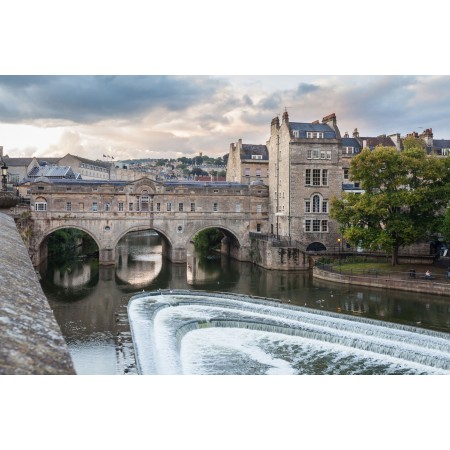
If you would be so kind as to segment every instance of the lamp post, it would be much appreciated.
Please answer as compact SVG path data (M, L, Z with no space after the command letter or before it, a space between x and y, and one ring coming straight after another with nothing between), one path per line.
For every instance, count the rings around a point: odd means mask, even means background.
M338 245L338 249L339 259L339 263L341 260L341 238L339 238L337 239Z
M4 162L3 161L3 166L1 167L2 181L2 189L3 191L7 191L7 180L8 168Z

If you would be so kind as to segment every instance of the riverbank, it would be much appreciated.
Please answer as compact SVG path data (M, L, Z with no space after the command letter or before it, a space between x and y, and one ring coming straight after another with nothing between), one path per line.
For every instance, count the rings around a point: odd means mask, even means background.
M319 279L342 284L358 285L384 289L390 289L421 293L431 294L450 297L450 281L448 277L448 272L442 267L432 267L432 279L426 279L425 274L426 268L422 267L410 266L396 269L389 272L384 270L377 270L376 265L372 265L370 268L353 272L352 270L344 265L321 265L313 267L313 277Z

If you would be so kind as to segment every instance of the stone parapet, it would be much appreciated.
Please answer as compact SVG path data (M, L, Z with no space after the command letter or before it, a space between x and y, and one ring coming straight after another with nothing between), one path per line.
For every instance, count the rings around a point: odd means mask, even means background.
M26 248L12 218L0 212L0 246L1 250L0 271L0 374L18 375L35 374L76 374L68 349L55 318L41 287L31 262Z

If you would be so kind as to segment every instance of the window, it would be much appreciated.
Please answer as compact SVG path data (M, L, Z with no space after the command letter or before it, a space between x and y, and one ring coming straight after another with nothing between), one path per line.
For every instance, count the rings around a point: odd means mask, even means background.
M250 168L246 168L244 169L245 173L245 176L248 177L250 176Z
M262 205L258 204L257 207L257 213L261 213L262 211Z
M167 208L167 210L168 212L172 211L172 206L171 202L168 202L166 206Z
M343 147L343 154L353 154L354 152L354 147L345 146L347 147Z
M328 186L328 169L305 169L305 185L308 186ZM311 181L311 170L312 172L312 184Z
M316 219L312 220L310 219L306 219L305 222L305 232L328 232L328 220L320 220Z
M213 206L213 211L216 212L218 211L218 203L214 203Z
M343 179L345 180L349 180L349 168L344 168L343 171Z
M258 223L256 225L256 232L259 233L261 232L261 225L262 224Z
M313 213L317 213L320 212L320 199L319 195L314 195L312 199L313 209Z
M179 212L183 212L184 205L183 203L179 203L178 206L178 210Z
M65 210L67 211L71 211L72 209L72 203L70 202L66 202L66 205Z
M310 213L311 211L311 203L308 199L306 202L305 200L305 213Z
M307 185L311 185L311 169L306 169L305 174L305 184Z
M262 155L251 155L251 159L262 160Z
M313 169L313 176L312 178L313 182L313 186L320 186L320 169Z
M156 205L156 211L159 212L161 211L161 203L157 202Z
M104 206L105 206L105 211L108 212L111 210L111 204L110 202L106 202Z
M261 177L261 169L259 168L257 169L256 170L256 177Z
M294 138L298 138L299 136L299 131L297 130L293 130L293 132Z
M322 213L328 213L328 202L326 201L322 201Z
M195 212L196 206L195 208L195 203L191 203L190 206L190 208L191 212Z
M307 132L307 138L318 139L320 139L324 137L324 133L322 132Z
M331 160L331 151L326 151L322 150L320 151L317 149L308 149L307 152L307 159L327 159Z
M35 205L35 211L47 211L47 203L45 202L36 202Z
M97 212L98 210L98 204L97 202L93 202L92 205L92 211Z
M239 213L241 212L241 204L236 204L236 206L235 211Z
M119 212L123 212L124 210L124 204L123 202L119 202L118 204L118 208Z

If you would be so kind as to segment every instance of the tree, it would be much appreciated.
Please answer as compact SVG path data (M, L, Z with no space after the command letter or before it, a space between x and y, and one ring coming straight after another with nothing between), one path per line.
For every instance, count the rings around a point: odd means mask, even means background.
M197 250L202 253L206 253L210 250L219 247L224 235L220 230L214 228L210 228L200 231L193 239L194 245Z
M450 243L450 206L447 206L447 207L444 214L443 213L440 229L440 231L445 242Z
M404 151L400 152L392 147L378 147L372 151L366 148L350 162L350 179L360 181L364 193L359 195L344 193L341 199L334 198L331 203L330 215L339 222L345 238L355 246L361 240L364 247L372 249L381 248L392 255L392 265L398 264L398 251L401 246L410 245L430 236L439 229L439 213L449 199L448 164L442 159L432 156L427 156L425 150L411 139L406 139L404 143Z

